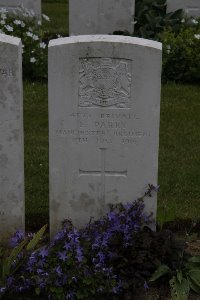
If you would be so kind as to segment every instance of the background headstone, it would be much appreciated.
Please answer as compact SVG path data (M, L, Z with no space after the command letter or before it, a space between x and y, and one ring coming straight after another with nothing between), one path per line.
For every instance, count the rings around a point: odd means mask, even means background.
M167 0L167 12L172 12L179 9L183 9L186 13L188 16L199 17L200 17L200 0Z
M134 22L134 16L135 0L77 0L69 0L69 35L100 34L111 34L115 31L126 31L133 32Z
M27 9L34 12L37 18L41 19L41 0L0 0L0 8L6 8L7 10L12 12L13 10L18 11L21 6L22 6Z
M95 36L81 36L57 39L50 42L49 51L49 106L50 154L50 224L51 236L56 232L64 219L70 218L76 226L81 226L89 221L91 217L97 218L106 213L108 203L130 202L142 196L147 189L149 184L157 184L159 135L160 95L161 63L161 43L142 39L120 36L93 35ZM156 195L146 201L146 209L156 215Z
M0 34L0 242L4 241L9 237L17 230L24 230L24 226L25 222L24 217L24 170L23 119L23 111L22 78L22 49L20 39L5 35Z

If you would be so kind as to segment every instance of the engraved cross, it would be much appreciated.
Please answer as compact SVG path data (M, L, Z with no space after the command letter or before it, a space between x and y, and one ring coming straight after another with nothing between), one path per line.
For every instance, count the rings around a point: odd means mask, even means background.
M102 184L102 197L105 204L105 188L106 176L118 176L127 177L127 169L117 171L111 170L107 170L106 167L106 148L99 148L101 152L101 169L99 170L94 170L86 171L88 170L79 169L79 176L90 175L92 175L101 176Z

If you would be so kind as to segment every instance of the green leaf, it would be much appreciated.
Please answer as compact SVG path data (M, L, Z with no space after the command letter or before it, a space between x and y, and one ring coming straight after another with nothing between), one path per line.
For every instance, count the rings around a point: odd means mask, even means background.
M12 250L8 258L7 257L3 263L2 272L2 279L4 280L6 276L10 274L11 267L12 263L16 260L17 257L24 247L26 245L27 241L25 238L17 247Z
M41 289L37 287L36 286L35 291L36 295L39 296L41 291Z
M200 289L190 277L188 275L188 280L190 288L195 292L195 293L200 294Z
M47 224L45 225L36 233L32 239L28 244L26 248L29 252L29 250L33 250L36 246L40 240L46 230L48 225Z
M171 289L171 294L172 300L188 300L190 288L189 284L187 279L183 278L182 279L181 283L179 282L175 276L174 275L170 281L169 281Z
M154 281L161 277L162 276L170 272L171 270L168 266L163 264L162 266L161 264L151 277L149 281Z
M191 269L193 270L189 270L187 273L187 274L200 289L200 269Z
M181 284L183 277L182 271L177 271L177 278L180 284Z
M192 270L190 269L198 268L199 270L198 265L200 264L196 263L189 262L185 264L185 267L187 271Z
M194 256L189 259L188 260L189 262L196 263L200 263L200 256Z

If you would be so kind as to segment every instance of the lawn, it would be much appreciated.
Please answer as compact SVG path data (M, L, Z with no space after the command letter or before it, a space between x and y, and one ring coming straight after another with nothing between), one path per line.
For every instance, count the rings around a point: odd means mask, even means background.
M200 126L200 87L193 85L183 85L170 83L162 86L161 109L160 136L159 171L159 179L160 191L158 194L158 220L161 224L166 221L177 219L199 218L200 214L200 140L199 130ZM24 82L24 89L25 154L25 182L26 204L26 224L28 229L36 229L48 222L48 124L48 106L47 83L29 82ZM43 2L43 13L50 16L51 22L47 25L46 30L50 31L52 36L56 34L68 35L68 14L67 3L62 1L55 3L47 0Z
M53 36L57 34L59 34L63 36L68 36L68 1L63 1L63 0L56 3L54 2L56 1L43 1L42 4L42 12L48 16L49 16L50 20L49 24L46 24L46 30L50 31L52 35Z

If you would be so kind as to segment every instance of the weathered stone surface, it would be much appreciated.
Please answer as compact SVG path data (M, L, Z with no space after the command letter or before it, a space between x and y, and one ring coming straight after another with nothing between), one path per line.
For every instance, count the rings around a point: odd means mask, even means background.
M13 10L18 11L20 8L22 6L27 9L31 11L33 11L37 18L41 18L41 0L0 0L0 8L6 8L7 10L12 12Z
M22 80L22 58L21 43L20 39L0 34L0 242L4 241L17 230L24 230L24 171L23 138L23 131Z
M142 196L149 184L157 184L159 136L160 86L161 68L161 44L156 42L142 39L119 36L93 35L95 36L80 36L50 41L49 52L49 96L50 172L50 229L52 235L59 229L62 221L67 218L71 219L76 226L81 226L89 221L91 217L97 218L105 214L109 203L128 202ZM156 214L156 195L146 201L146 209Z
M133 32L134 24L134 16L135 0L73 0L69 0L69 31L70 35L95 34L108 34L118 30L122 31L126 31Z
M183 9L187 14L187 15L196 17L200 17L200 1L198 0L167 0L167 12L171 12L179 9Z

